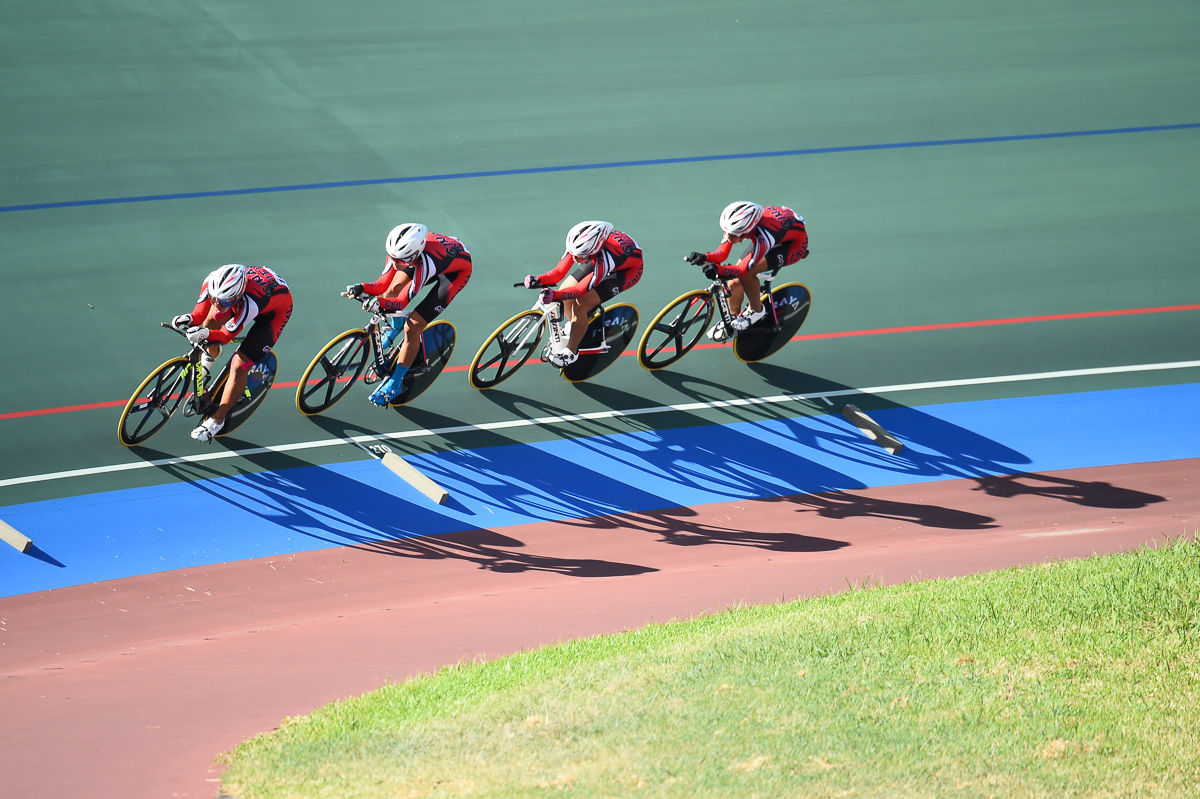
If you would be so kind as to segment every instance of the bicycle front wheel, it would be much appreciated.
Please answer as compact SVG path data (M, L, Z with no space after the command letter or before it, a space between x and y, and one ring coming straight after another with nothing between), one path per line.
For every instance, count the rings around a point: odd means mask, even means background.
M541 311L530 309L508 320L486 339L470 365L469 381L472 386L481 390L493 387L509 377L519 369L540 346L546 332L545 316Z
M119 439L124 446L136 446L153 436L170 418L183 400L189 388L190 362L187 357L177 357L162 364L149 375L137 388L121 413L118 426Z
M323 412L340 400L353 386L365 368L371 350L368 335L363 329L345 331L333 339L321 349L303 373L296 394L296 408L304 415L315 415Z
M713 317L714 307L712 295L707 290L695 290L681 296L666 307L650 322L639 344L637 353L639 363L646 369L657 370L673 364L689 352L702 337Z

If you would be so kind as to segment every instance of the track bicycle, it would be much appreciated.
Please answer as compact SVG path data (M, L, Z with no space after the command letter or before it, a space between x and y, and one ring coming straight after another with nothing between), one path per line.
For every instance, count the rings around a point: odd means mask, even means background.
M330 408L344 396L361 376L364 385L371 385L391 376L403 339L402 332L390 346L385 346L384 336L387 326L387 314L374 313L363 328L346 331L336 336L319 350L302 375L296 393L296 407L303 415L316 415ZM424 329L416 358L402 380L402 391L388 406L398 408L412 401L432 385L448 363L456 341L455 327L447 321L435 320ZM408 314L396 315L400 326L405 323ZM356 300L360 299L343 292L342 296Z
M232 359L210 380L209 370L203 365L201 356L211 342L192 344L188 353L166 361L158 367L140 384L124 407L119 419L118 434L121 443L131 447L141 444L160 430L182 404L184 416L196 416L202 420L217 411L228 378ZM278 367L276 354L272 350L249 368L246 389L226 416L224 425L216 437L224 437L244 423L260 406L274 382ZM186 333L162 321L161 326L186 337Z
M795 334L803 324L811 307L811 292L801 283L788 283L772 290L771 285L779 270L763 272L761 300L768 312L762 319L740 332L732 324L735 317L729 306L730 290L723 279L715 278L706 289L693 290L677 298L656 315L646 328L637 350L638 361L645 369L658 370L675 363L694 348L708 329L715 313L728 328L736 357L747 364L760 361L780 350Z
M548 354L568 340L562 302L558 301L543 305L539 299L532 308L507 320L488 337L480 348L470 366L469 381L472 386L481 390L493 387L510 377L541 347L540 357L543 362L550 362ZM585 381L600 373L614 362L634 338L640 318L635 307L624 302L605 308L602 304L593 311L575 361L560 368L563 378L574 383ZM524 283L515 283L513 287L524 288ZM541 346L548 333L548 343Z

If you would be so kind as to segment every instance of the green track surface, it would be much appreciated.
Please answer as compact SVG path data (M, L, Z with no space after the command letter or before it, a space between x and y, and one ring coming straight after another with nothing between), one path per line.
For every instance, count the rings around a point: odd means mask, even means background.
M0 6L0 207L640 161L1194 124L1200 122L1200 3L1180 2L747 2L165 3L54 1ZM446 315L460 335L452 366L465 367L492 328L533 301L511 283L555 263L567 228L583 218L606 218L636 238L646 252L646 277L628 296L646 321L673 297L702 283L682 255L718 244L717 214L735 198L789 206L807 219L813 255L783 275L811 287L815 301L804 334L1200 303L1195 253L1200 250L1200 129L862 150L503 175L0 212L0 326L8 343L0 355L0 414L124 400L151 368L183 350L157 323L190 308L205 273L227 261L263 264L280 271L295 292L296 312L278 347L281 381L295 381L318 347L365 316L336 292L380 273L384 235L407 219L462 239L474 254L475 276ZM728 348L699 351L657 376L625 357L591 385L571 386L543 366L531 366L491 393L472 390L462 370L449 372L403 415L372 409L359 388L320 419L303 419L289 390L276 390L251 422L217 447L267 446L334 437L736 397L1200 358L1200 312L1185 312L798 342L757 368L738 363ZM0 420L0 479L205 452L176 418L142 450L128 451L115 438L119 406ZM1193 370L907 394L894 400L911 404L1197 380ZM145 470L0 487L0 505L181 479L179 470ZM419 438L399 450L474 446L628 430L634 422L604 423ZM366 457L350 446L213 462L188 473L194 477ZM699 424L803 410L778 408L661 415L636 424Z

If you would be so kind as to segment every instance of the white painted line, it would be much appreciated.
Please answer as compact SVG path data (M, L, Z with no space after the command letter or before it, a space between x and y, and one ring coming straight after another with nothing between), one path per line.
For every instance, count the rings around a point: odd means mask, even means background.
M1077 529L1044 531L1040 532L1022 533L1020 537L1030 537L1034 538L1045 537L1052 537L1076 535L1101 532L1110 532L1116 528L1079 528Z
M274 446L222 451L190 456L86 468L12 478L0 480L0 487L4 487L118 472L271 453L284 453L356 443L372 443L438 436L475 431L486 431L565 424L595 420L629 418L659 413L684 412L732 407L778 404L792 402L826 400L830 398L870 394L896 393L942 388L1011 383L1140 372L1200 368L1200 360L1108 367L892 385L831 391L803 395L799 394L752 397L625 410L613 410L573 415L553 416L431 429L422 429L380 434L318 440Z

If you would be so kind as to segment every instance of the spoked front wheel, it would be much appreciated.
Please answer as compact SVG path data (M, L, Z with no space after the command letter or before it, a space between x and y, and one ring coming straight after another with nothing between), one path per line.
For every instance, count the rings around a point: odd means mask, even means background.
M223 437L239 427L255 412L265 399L275 379L277 372L277 359L274 351L270 351L248 370L247 383L242 395L226 416L224 425L216 437ZM209 395L213 397L218 404L224 391L225 380L219 380L212 388Z
M168 421L187 394L191 372L189 359L185 357L177 357L162 364L149 375L137 388L121 413L118 428L119 440L126 446L135 446L150 438Z
M481 390L493 387L509 377L519 369L540 346L546 331L545 315L540 311L531 309L511 318L502 325L484 342L471 364L469 374L469 381L472 386Z
M799 283L791 283L775 288L771 293L777 318L773 319L769 311L765 318L748 329L739 333L734 342L734 354L744 362L751 363L760 361L775 353L790 341L804 323L811 307L811 293L807 287Z
M422 333L422 351L414 365L406 374L402 382L402 391L389 405L394 408L398 408L412 401L431 386L446 366L452 354L456 340L456 330L450 322L438 320L428 325Z
M323 412L340 400L354 385L366 366L370 353L369 339L365 330L349 330L337 336L321 349L302 375L296 394L296 407L303 415L315 415Z
M673 364L689 352L701 338L712 320L714 309L713 296L706 290L695 290L679 297L660 312L648 325L638 347L638 360L643 367L650 370L657 370Z

